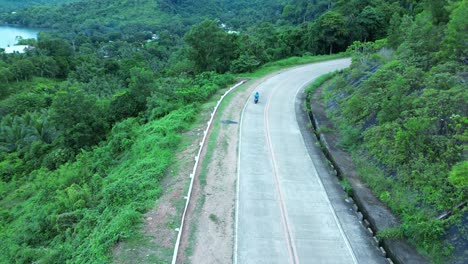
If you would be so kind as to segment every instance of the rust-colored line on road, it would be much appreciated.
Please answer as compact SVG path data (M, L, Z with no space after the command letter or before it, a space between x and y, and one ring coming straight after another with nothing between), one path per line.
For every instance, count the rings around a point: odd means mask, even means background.
M274 89L269 95L267 100L264 113L264 117L266 134L266 139L269 151L273 165L273 176L277 193L278 193L278 201L281 213L283 228L286 238L287 244L290 263L299 264L299 261L294 239L293 233L288 220L288 214L286 206L284 202L283 194L280 185L277 171L278 171L275 157L272 145L269 131L268 112L270 104L271 98L274 92Z

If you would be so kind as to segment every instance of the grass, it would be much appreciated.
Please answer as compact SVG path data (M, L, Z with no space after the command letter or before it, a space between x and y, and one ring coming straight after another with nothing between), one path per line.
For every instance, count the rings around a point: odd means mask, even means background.
M317 133L321 134L324 133L332 133L337 132L333 129L328 127L322 127L324 126L320 127L317 129Z
M341 182L340 180L340 184L344 187L344 191L348 194L347 195L351 197L353 192L352 186L350 184L345 176L343 176Z
M199 222L195 221L191 223L186 223L190 225L190 229L189 227L190 232L188 240L188 244L185 250L186 257L187 256L192 256L193 254L194 247L195 245L196 235L198 231L198 223ZM205 202L206 198L206 197L202 195L199 198L196 202L195 210L194 211L194 215L199 217L201 215L201 211ZM186 261L188 260L187 258Z
M368 161L364 159L359 151L354 151L356 152L351 153L354 162L358 173L363 179L371 188L377 195L391 189L391 185L388 179L384 175L382 171Z
M172 255L172 247L171 249L159 247L154 250L144 250L147 249L151 249L155 246L151 240L151 237L144 235L137 235L126 240L122 245L121 253L119 256L118 263L134 263L138 260L138 263L167 263L166 258Z
M219 107L216 117L213 120L212 126L212 130L210 135L207 139L206 153L205 154L204 160L207 161L211 160L216 143L216 138L218 137L220 125L219 126L220 121L220 117L219 113L221 113L224 108L226 103L233 96L227 95ZM201 187L203 189L206 184L206 175L208 171L208 162L202 162L199 177ZM212 103L214 107L219 99L219 95L218 94L213 97L213 101ZM213 107L211 107L209 111L213 111Z
M308 96L312 96L315 92L317 89L319 87L332 78L338 73L336 70L335 72L331 72L323 75L319 77L311 84L305 89L305 91Z
M338 72L336 70L335 72L331 72L324 75L320 76L311 83L305 90L306 96L306 100L304 104L305 111L309 114L312 112L311 107L309 103L311 100L312 95L314 94L317 89L327 81L334 77ZM329 133L336 132L332 129L327 127L319 127L316 132L316 133L320 134L321 133ZM308 128L312 128L312 124L310 123L306 125Z
M214 214L210 214L209 217L210 220L217 224L219 223L219 218Z
M444 263L451 254L452 246L439 239L443 232L443 227L446 223L433 218L430 220L423 210L415 203L414 196L408 188L404 185L394 183L391 177L386 177L384 172L379 168L371 163L366 156L361 150L357 149L351 152L354 163L355 162L358 173L382 202L389 206L392 211L398 215L402 223L399 226L379 231L378 238L403 238L415 245L422 254L430 257L433 263Z
M112 134L108 142L88 152L83 152L74 163L67 163L55 171L40 170L33 173L37 176L29 181L36 186L29 190L31 199L25 196L23 205L30 207L26 211L18 206L12 211L23 215L10 223L10 232L0 234L13 242L18 238L29 236L33 239L47 241L49 233L64 241L58 246L54 244L45 250L32 252L25 249L19 253L14 253L15 243L4 243L9 247L2 255L8 258L22 257L20 262L28 262L32 259L39 259L48 262L52 259L57 259L61 262L72 257L77 262L108 262L110 258L109 252L116 242L137 236L143 220L142 213L152 208L162 192L162 187L159 182L166 174L167 168L174 162L175 148L180 141L179 131L184 128L196 113L188 107L173 112L166 117L137 127L130 120L121 124L127 124L126 129L135 130L136 136L124 159L116 164L112 149L112 144L119 144ZM29 232L25 225L35 227L37 231ZM106 167L105 178L100 175L103 167ZM60 233L55 230L66 230Z

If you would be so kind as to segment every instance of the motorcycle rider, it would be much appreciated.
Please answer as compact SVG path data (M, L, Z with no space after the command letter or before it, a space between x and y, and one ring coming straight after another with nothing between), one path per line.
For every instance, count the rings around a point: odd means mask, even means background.
M254 102L257 103L259 99L259 92L257 91L254 96Z

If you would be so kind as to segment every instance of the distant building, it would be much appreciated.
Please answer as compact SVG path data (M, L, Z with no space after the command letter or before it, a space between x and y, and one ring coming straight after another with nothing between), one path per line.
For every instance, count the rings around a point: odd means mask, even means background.
M26 51L32 49L30 48L33 48L28 45L15 45L17 46L12 46L4 48L5 50L4 52L8 54L9 53L25 53Z

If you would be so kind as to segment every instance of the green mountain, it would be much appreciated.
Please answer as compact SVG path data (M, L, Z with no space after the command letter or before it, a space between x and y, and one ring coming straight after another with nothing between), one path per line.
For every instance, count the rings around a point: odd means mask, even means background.
M27 7L41 5L57 5L69 3L73 2L78 0L20 0L22 1L14 0L0 0L0 12L10 12L19 10Z
M25 10L19 10L16 14L4 15L4 20L11 23L47 28L56 28L66 30L72 28L76 31L92 28L102 33L118 28L125 32L134 30L135 28L142 29L168 30L181 33L187 31L189 26L199 22L206 18L217 19L221 22L237 28L262 22L274 22L280 18L283 6L280 1L268 1L264 0L254 1L198 0L200 1L184 0L179 1L165 0L156 1L152 0L123 0L113 1L109 0L97 1L88 1L84 0L58 7L50 6L39 6L31 7Z

